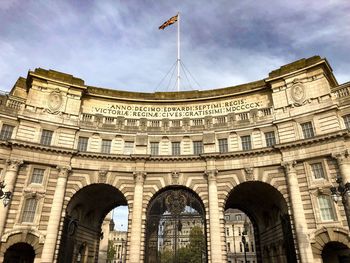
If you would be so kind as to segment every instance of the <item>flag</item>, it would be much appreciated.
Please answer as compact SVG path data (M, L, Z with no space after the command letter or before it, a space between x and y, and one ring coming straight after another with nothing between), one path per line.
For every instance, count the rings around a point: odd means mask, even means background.
M160 29L164 30L165 28L166 27L176 22L177 22L178 18L178 15L172 17L171 18L162 24L159 28Z

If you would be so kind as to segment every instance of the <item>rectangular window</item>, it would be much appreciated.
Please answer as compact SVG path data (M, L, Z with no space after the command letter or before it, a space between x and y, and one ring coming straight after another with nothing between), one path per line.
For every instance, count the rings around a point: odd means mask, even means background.
M5 124L3 124L0 135L0 139L3 140L7 140L11 139L14 127L14 126L9 125Z
M83 152L87 151L88 142L88 138L86 137L79 137L78 143L78 147L77 147L79 151L83 151Z
M314 130L311 122L305 122L307 123L302 123L301 126L303 134L303 135L305 139L314 137L315 136L314 134Z
M276 144L275 133L274 131L270 132L266 132L265 134L266 146L268 147L272 146Z
M53 135L53 131L49 130L42 130L42 133L40 143L43 145L51 145L51 143Z
M318 198L318 201L320 209L320 213L322 221L333 221L335 220L335 216L333 208L332 201L329 196L324 195L320 195Z
M124 154L133 154L134 152L134 142L132 141L125 141L124 144Z
M151 142L150 145L150 154L153 155L159 155L159 143L157 142Z
M43 182L44 173L44 169L35 168L34 167L32 176L31 181L31 183L40 184Z
M101 150L102 153L105 153L109 154L111 150L111 140L107 140L103 139L102 141Z
M313 175L315 179L320 179L325 178L325 176L323 168L322 163L313 163L312 165L311 163L311 168Z
M344 122L347 129L350 129L350 114L348 115L343 116Z
M30 223L34 221L34 218L36 210L37 204L37 200L34 198L29 198L31 199L26 199L25 201L22 218L22 222L25 222Z
M225 137L225 139L219 139L218 141L219 147L219 151L220 153L224 153L228 152L228 141Z
M251 139L250 135L246 135L248 136L241 136L242 148L244 150L251 150L252 148L251 143Z
M172 155L180 155L181 153L180 142L172 142Z
M193 150L195 155L198 155L203 153L203 142L201 141L193 141Z

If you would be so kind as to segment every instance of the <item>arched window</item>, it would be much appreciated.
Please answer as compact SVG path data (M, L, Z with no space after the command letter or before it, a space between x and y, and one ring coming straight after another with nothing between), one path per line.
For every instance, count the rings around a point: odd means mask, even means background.
M320 216L322 221L334 221L335 219L335 213L332 201L329 196L325 195L322 195L318 196L318 202L320 210Z
M30 199L26 199L25 202L22 215L22 222L31 223L34 221L35 212L36 212L37 203L37 199L33 198L28 198Z

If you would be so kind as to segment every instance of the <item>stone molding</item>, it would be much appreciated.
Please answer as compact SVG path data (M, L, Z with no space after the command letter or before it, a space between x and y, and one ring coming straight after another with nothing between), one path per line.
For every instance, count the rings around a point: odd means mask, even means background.
M147 173L143 171L135 171L133 174L135 182L136 183L143 184L146 177Z
M208 181L216 181L218 173L218 170L216 169L211 169L213 170L208 170L204 171L204 175L206 176Z
M17 172L20 166L24 163L23 160L12 158L11 159L7 159L6 161L7 165L7 170L9 171L13 171Z

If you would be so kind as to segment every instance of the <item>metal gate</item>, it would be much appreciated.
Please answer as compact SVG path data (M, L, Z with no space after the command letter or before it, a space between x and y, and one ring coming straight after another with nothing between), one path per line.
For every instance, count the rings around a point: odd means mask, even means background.
M157 197L152 200L147 212L146 244L145 245L145 263L202 263L207 262L206 235L205 226L205 215L204 208L199 198L188 190L180 189L172 189L161 193Z

